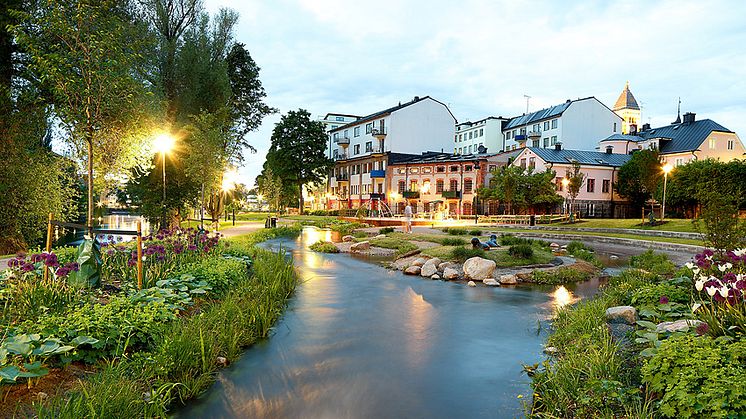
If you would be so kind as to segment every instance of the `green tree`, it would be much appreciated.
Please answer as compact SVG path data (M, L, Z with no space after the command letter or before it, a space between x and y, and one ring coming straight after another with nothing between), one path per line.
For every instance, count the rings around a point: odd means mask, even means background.
M283 182L281 178L275 174L271 167L266 167L261 175L257 177L257 188L259 192L270 205L270 210L280 212L281 204L283 196Z
M556 176L556 172L548 169L544 171L534 172L530 168L526 173L526 179L524 183L526 186L524 195L526 205L534 214L538 211L545 212L551 212L558 204L562 202L563 198L558 195L554 180Z
M327 135L322 123L318 121L312 121L310 113L302 108L297 111L290 111L276 124L271 137L271 145L264 166L264 170L271 168L275 174L281 178L284 184L293 185L297 190L299 210L302 213L303 205L302 189L304 185L321 182L335 163L325 155Z
M746 205L746 183L734 180L746 179L746 160L733 160L727 163L712 159L693 161L681 166L675 167L668 177L667 196L667 208L676 208L692 218L698 214L702 203L701 198L702 193L711 191L723 196L729 197L737 207L742 208ZM660 187L656 198L662 199Z
M715 189L701 189L698 194L698 198L702 204L701 214L695 221L695 228L705 236L705 245L713 248L721 252L743 248L746 244L746 221L739 220L739 210L734 197L721 193Z
M574 220L574 203L581 189L585 182L586 176L581 170L581 166L579 162L575 161L566 171L565 177L568 181L567 188L568 192L568 196L570 199L569 206L570 220Z
M652 198L657 189L661 179L662 173L657 150L641 150L633 153L629 161L620 167L617 181L614 186L620 196L627 198L631 203L634 208L642 208L648 200ZM653 207L651 201L651 212Z

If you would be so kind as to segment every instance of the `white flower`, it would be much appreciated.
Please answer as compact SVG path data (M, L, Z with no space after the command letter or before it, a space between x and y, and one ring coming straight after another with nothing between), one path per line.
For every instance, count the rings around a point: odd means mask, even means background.
M701 292L703 288L706 281L706 279L700 279L695 282L695 288L699 291Z
M145 262L146 260L146 256L142 256L142 261Z
M699 269L701 268L697 267L692 270L692 271L695 276L699 274L701 270Z
M692 309L692 313L693 313L702 306L701 305L700 303L695 303L694 305L693 303Z
M746 255L746 248L741 248L743 249L734 250L733 253L737 256L741 256Z
M718 269L722 272L724 272L729 269L731 269L733 265L732 264L728 262L723 265L718 265Z
M694 263L690 262L686 263L685 265L688 269L693 270L695 266Z
M723 298L727 298L729 290L727 287L724 286L719 289L720 296L721 295Z
M711 261L713 258L713 257L711 254L710 256L706 256L706 259Z
M709 296L712 297L715 295L718 290L716 287L708 287L706 290Z

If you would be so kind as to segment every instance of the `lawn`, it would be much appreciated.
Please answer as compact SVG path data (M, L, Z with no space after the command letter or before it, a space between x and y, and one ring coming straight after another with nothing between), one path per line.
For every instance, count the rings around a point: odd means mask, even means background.
M568 229L569 234L584 236L598 236L620 238L624 238L644 241L655 242L673 243L702 246L703 244L702 240L686 239L638 235L629 233L612 233L580 231ZM499 229L499 228L492 231L508 234L518 232L533 233L537 233L537 230L521 229ZM557 233L562 234L562 232L553 232L549 231L546 233Z
M697 232L691 219L667 219L664 224L658 225L652 227L647 224L641 225L641 219L590 219L588 220L582 220L572 224L555 224L551 226L573 229L574 228L610 228L629 229L652 230L682 232Z
M512 256L508 254L508 247L504 247L484 252L484 257L493 260L499 268L520 266L549 263L554 257L551 252L545 249L534 246L534 253L533 257L525 259ZM437 257L445 261L454 260L453 252L457 247L471 248L471 244L466 246L441 246L425 249L421 253L433 257Z
M397 255L401 255L410 251L416 250L420 247L410 242L402 239L387 237L376 239L377 238L368 239L371 245L371 246L389 249L393 249L397 251ZM361 239L357 241L365 240L366 239Z

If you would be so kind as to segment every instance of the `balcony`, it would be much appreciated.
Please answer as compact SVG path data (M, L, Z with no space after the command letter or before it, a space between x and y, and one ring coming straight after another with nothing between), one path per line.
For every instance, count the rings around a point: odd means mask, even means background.
M402 193L402 197L406 199L419 199L420 197L420 192L418 191L405 191Z
M335 177L336 181L339 182L348 181L349 179L348 174L346 173L340 173L339 175Z
M443 191L441 194L442 197L448 199L460 199L461 197L461 191L455 190L449 190L447 191Z
M522 141L526 141L527 140L527 136L523 134L517 134L519 135L515 135L514 140L518 142Z
M373 178L385 178L385 170L371 170L370 173L370 177Z
M536 138L541 137L541 131L530 131L532 132L528 132L528 137L531 138Z
M349 145L350 141L350 138L348 137L336 137L338 138L334 138L334 142L339 145Z
M384 127L380 127L382 128L374 129L372 130L371 135L376 138L380 140L383 140L386 136L386 128Z
M385 194L381 193L370 193L370 199L374 199L385 200Z
M348 159L348 155L346 154L337 154L339 155L335 156L335 160L338 161L342 160L346 160Z

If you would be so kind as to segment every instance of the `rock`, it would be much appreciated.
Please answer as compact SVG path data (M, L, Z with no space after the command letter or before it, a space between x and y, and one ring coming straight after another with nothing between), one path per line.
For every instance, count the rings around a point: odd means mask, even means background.
M629 338L634 330L634 326L626 324L614 323L616 324L607 324L608 329L611 337L613 341L618 343L622 346L627 346L632 344L632 340Z
M439 280L440 278L440 276L436 274L433 274L430 278L435 280Z
M700 320L686 319L682 319L675 321L670 321L659 323L656 328L656 332L671 332L671 333L680 331L685 332L691 329L697 328L702 322Z
M379 239L386 238L386 235L384 234L380 234L374 237L375 239Z
M609 323L621 323L625 324L634 325L637 319L637 312L635 308L631 306L617 306L615 307L611 307L607 309L605 314L606 318Z
M404 270L404 274L411 275L419 275L421 271L421 267L419 266L413 265L408 267Z
M550 247L553 248L558 248L561 246L557 243L553 242L551 244L550 242Z
M505 275L501 275L499 280L500 284L507 285L514 285L518 283L518 281L516 275L512 274L509 274Z
M487 278L482 281L484 285L493 286L498 286L500 285L497 280L496 280L493 278Z
M473 257L467 260L466 260L463 266L464 274L467 279L481 280L492 277L496 264L494 261L478 257Z
M443 278L450 280L458 279L459 278L459 274L458 270L455 269L450 267L446 267L443 272Z
M616 255L610 255L609 259L612 260L616 260L620 258Z
M566 250L567 249L567 245L563 245L562 244L561 249Z
M351 235L346 235L342 237L342 241L345 242L350 242L354 241L354 237Z
M357 252L366 251L370 249L370 242L368 241L363 241L356 243L351 246L350 249L351 252Z
M430 277L433 275L437 273L437 265L433 263L432 264L430 260L423 265L422 266L420 275L424 277Z
M473 281L468 281L467 285L470 287L476 287L476 283Z
M559 350L555 347L551 346L544 348L543 352L549 355L553 355L557 353L558 351Z
M431 262L435 264L435 265L437 269L442 262L441 259L437 258L438 257L434 257L432 258L427 260L427 262Z
M219 367L225 367L228 365L228 361L227 358L220 356L219 355L216 359L216 362Z
M438 265L438 270L441 271L445 271L446 268L452 267L453 264L450 262L443 262Z
M416 258L412 263L413 266L423 266L427 261L427 259L423 258Z

